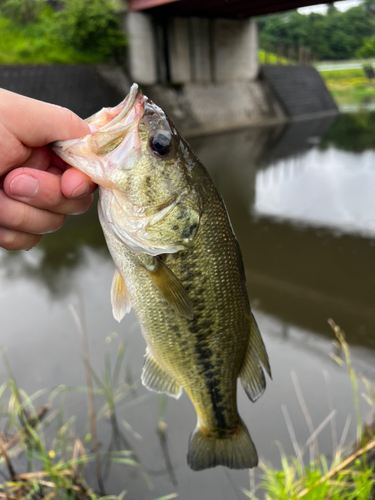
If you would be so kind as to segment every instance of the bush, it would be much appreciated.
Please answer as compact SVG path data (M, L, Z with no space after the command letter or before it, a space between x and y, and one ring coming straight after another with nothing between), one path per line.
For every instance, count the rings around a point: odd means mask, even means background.
M367 38L364 38L362 47L359 48L356 52L356 56L359 58L368 58L375 57L375 36Z
M25 25L32 22L35 22L45 6L45 0L0 0L0 13L5 17L9 19L15 23L21 25Z
M65 8L57 14L60 27L59 31L66 44L71 46L80 51L90 53L95 53L104 58L108 58L112 55L118 55L120 51L126 44L124 33L121 31L120 18L114 11L112 6L108 0L64 0Z

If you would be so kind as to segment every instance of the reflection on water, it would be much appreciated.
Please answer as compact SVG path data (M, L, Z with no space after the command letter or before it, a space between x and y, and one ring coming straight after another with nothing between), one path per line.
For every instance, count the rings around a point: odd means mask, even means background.
M333 362L329 355L334 349L327 318L331 317L346 330L355 366L369 378L375 380L374 352L375 346L375 258L375 203L371 197L375 182L375 115L369 115L342 116L334 123L322 120L299 123L287 127L259 128L191 140L192 148L206 165L224 198L242 249L251 300L270 355L274 378L263 397L253 406L239 389L239 408L263 459L279 463L279 453L274 441L279 440L288 454L293 451L280 407L285 405L292 421L298 442L302 445L310 435L298 402L295 385L297 377L316 429L335 407L337 436L327 426L318 438L319 451L330 456L353 410L349 381L345 371ZM89 335L91 361L97 372L103 371L105 350L114 357L120 337L127 339L126 378L137 383L117 412L118 428L115 438L107 420L99 425L99 438L104 446L118 447L117 439L130 441L156 488L151 492L139 472L128 468L112 467L107 481L109 493L127 489L129 498L150 499L177 490L183 499L243 498L240 487L248 488L248 471L225 471L218 469L195 473L188 469L185 458L189 435L195 425L194 409L185 395L178 401L168 399L164 419L167 426L165 435L158 434L159 396L144 389L139 382L145 348L134 314L127 315L119 326L112 317L109 294L114 267L106 249L94 206L87 215L70 218L62 231L46 236L36 250L17 253L0 252L1 342L6 349L19 385L29 392L62 384L76 386L85 384L79 339L68 309L69 302L76 304L83 298ZM67 400L66 413L77 415L76 430L83 437L87 431L87 411L82 396L74 395ZM362 418L369 420L372 416L369 408L362 402ZM354 438L354 418L349 428L349 438Z
M255 215L264 216L272 216L282 219L288 219L288 223L292 224L301 223L307 226L328 227L335 231L354 233L361 233L365 236L371 237L375 235L375 220L374 203L375 181L374 154L370 152L361 154L350 154L331 148L325 151L313 150L300 156L289 158L271 165L266 169L257 173L256 180L256 200L249 208Z

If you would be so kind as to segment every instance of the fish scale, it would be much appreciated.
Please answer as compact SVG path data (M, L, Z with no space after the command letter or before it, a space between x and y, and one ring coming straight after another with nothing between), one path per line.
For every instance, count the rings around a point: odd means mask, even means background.
M262 366L270 373L267 354L249 305L241 253L224 204L206 170L181 137L163 111L141 94L137 86L133 86L125 101L105 115L101 112L90 118L90 124L97 124L98 132L79 140L57 143L53 148L64 160L91 176L99 185L99 217L111 255L117 268L112 285L111 297L114 316L119 320L133 307L138 318L147 346L141 382L150 389L177 397L185 390L197 412L197 426L190 438L187 461L192 470L200 470L218 465L234 468L256 467L258 459L254 444L237 411L237 381L239 377L248 397L254 401L264 392L265 382ZM96 150L90 150L90 144L95 145Z

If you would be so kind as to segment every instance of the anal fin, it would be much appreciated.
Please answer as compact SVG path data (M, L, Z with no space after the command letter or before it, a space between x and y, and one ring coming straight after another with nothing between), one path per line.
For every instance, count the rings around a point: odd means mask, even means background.
M249 342L243 366L239 375L242 385L249 399L254 402L262 395L266 387L266 382L262 366L263 366L270 377L272 379L268 356L258 327L255 319L253 315L251 315L251 324Z
M131 305L129 293L126 286L125 282L120 273L116 267L112 282L111 291L111 300L113 315L116 320L120 322L127 312L128 313L131 309Z
M166 372L163 368L146 348L145 359L141 379L143 385L150 390L160 393L165 393L177 399L179 398L182 393L182 387L174 380L170 374Z

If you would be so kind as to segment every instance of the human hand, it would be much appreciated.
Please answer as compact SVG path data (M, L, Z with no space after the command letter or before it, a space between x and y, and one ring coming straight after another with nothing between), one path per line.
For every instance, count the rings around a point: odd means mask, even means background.
M40 241L42 234L54 231L61 227L67 214L77 214L85 212L91 204L96 186L86 175L72 168L54 154L47 146L50 142L79 138L90 133L88 125L70 110L22 96L0 89L0 246L8 250L30 249Z

